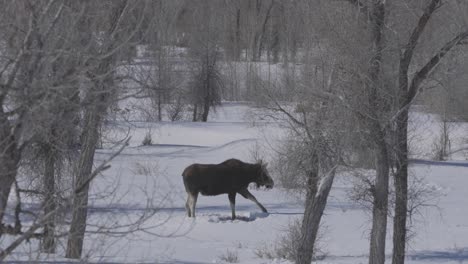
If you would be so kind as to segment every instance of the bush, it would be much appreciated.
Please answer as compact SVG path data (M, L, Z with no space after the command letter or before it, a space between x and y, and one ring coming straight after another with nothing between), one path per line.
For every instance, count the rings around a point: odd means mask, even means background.
M184 116L186 108L184 103L182 99L182 96L178 95L175 101L168 105L167 104L166 111L168 116L171 121L179 121L184 119Z
M152 138L150 130L149 132L147 132L142 142L142 145L146 146L151 145L152 145Z
M228 249L225 253L219 256L219 259L224 262L227 263L239 263L239 259L237 251L231 251Z
M294 262L297 249L299 245L299 240L301 236L301 228L302 224L301 219L298 219L293 222L289 224L288 228L285 234L280 237L274 245L267 245L257 249L255 252L256 255L261 258L272 259L286 259ZM320 235L315 244L313 259L318 260L324 259L326 257L326 253L317 246L320 242Z
M450 133L452 129L452 124L446 120L444 119L443 119L440 125L440 135L436 138L434 140L432 147L433 155L435 160L437 160L441 161L445 160L449 157L451 146L450 137Z

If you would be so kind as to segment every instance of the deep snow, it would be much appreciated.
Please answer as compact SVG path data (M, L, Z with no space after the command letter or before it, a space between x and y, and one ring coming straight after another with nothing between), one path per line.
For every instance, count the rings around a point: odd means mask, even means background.
M260 258L254 253L259 249L271 247L292 221L301 217L303 207L300 201L287 195L279 186L271 190L251 190L257 199L269 210L269 214L263 214L255 204L238 196L236 208L240 219L231 222L227 195L212 197L199 196L197 207L197 219L187 218L184 207L186 196L181 177L182 170L191 163L219 163L231 157L253 162L253 148L260 146L267 159L272 154L269 147L275 144L284 132L277 124L257 122L257 126L252 126L250 121L246 121L246 115L255 110L244 104L226 103L211 115L209 123L173 122L152 123L142 122L123 122L113 123L108 136L118 138L126 133L126 127L132 137L129 147L111 163L112 167L93 182L88 231L84 252L90 262L104 263L222 263L222 256L229 251L237 254L240 263L289 263L285 260ZM411 115L414 126L412 133L413 158L421 160L410 166L411 174L423 180L422 184L431 190L437 196L412 219L412 236L409 246L408 263L468 263L468 167L427 162L431 155L432 143L438 132L438 117L417 112ZM353 178L347 174L340 174L335 182L323 220L321 247L327 254L326 259L316 262L323 264L350 264L367 263L370 216L364 207L349 200L348 195ZM34 260L47 261L70 262L62 258L66 241L62 238L56 255L37 255L37 242L26 243L9 258L10 263L28 263ZM126 234L127 227L122 226L153 210L155 214L130 234ZM453 146L462 146L467 126L457 125ZM459 164L466 164L466 152L460 151L450 157ZM96 156L96 164L108 157L112 149L102 149ZM144 136L149 132L152 136L154 146L140 146ZM391 254L391 219L389 219L387 253ZM0 239L1 247L7 245L11 237ZM98 227L103 224L115 227L109 230ZM275 177L275 172L270 169L270 173Z

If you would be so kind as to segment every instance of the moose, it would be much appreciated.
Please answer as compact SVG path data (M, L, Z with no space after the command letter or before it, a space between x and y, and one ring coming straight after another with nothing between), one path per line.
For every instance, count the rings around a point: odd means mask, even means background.
M188 217L195 217L195 207L199 192L203 195L212 196L223 194L228 194L232 215L232 220L236 219L235 208L235 199L237 193L257 204L265 214L268 212L263 205L259 203L255 197L247 190L249 183L255 183L257 187L264 186L269 189L273 188L274 184L273 180L269 175L266 168L267 164L262 163L261 161L255 164L246 163L236 159L229 159L219 164L192 164L185 169L182 174L185 187L188 196L186 206Z

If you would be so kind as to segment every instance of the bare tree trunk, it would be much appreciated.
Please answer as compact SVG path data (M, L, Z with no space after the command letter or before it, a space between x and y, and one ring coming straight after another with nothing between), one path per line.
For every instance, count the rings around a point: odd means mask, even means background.
M198 106L199 105L195 104L193 105L193 109L192 122L197 122L198 120Z
M315 244L322 216L326 206L328 197L334 180L335 173L334 169L322 179L321 183L318 182L319 176L318 163L318 159L315 158L316 165L314 171L309 173L305 210L302 225L301 235L296 254L296 264L310 264L314 255Z
M99 136L98 130L102 117L101 118L102 113L99 108L95 105L86 110L83 131L82 144L82 148L76 174L76 187L79 191L75 193L73 204L72 220L69 233L66 256L68 258L80 258L82 253L83 243L86 226L89 185L88 179L91 174L95 151Z
M162 97L160 93L158 95L158 104L157 102L158 106L157 104L158 112L158 121L162 121Z
M317 188L319 177L319 164L318 157L315 153L311 159L312 164L312 170L307 173L307 189L305 204L305 208L304 215L301 228L301 235L296 254L296 264L310 264L312 260L313 254L313 246L315 242L318 231L318 225L316 228L315 224L316 222L314 218L315 197L317 194Z
M0 158L0 170L2 171L0 175L0 219L4 220L3 219L5 212L9 196L11 189L16 177L16 166L7 158ZM0 224L0 238L3 232L3 220Z
M394 264L403 264L405 260L406 241L407 229L406 225L407 219L408 189L408 127L409 109L422 83L431 73L448 52L468 38L468 30L461 32L445 44L420 70L415 73L410 84L408 80L409 67L413 56L413 52L418 42L418 40L431 16L440 4L441 0L431 0L424 11L412 33L408 44L400 60L399 79L400 98L398 103L399 111L396 121L397 129L396 133L397 141L397 153L396 157L397 161L397 172L395 178L395 186L396 198L394 224L394 237L393 241L394 247L392 262Z
M401 112L398 117L396 122L397 151L396 149L397 171L395 178L395 190L396 196L395 207L393 245L394 249L392 259L392 264L403 264L405 260L407 211L408 199L408 125L409 105L415 96L421 82L426 78L430 71L451 48L456 45L458 36L454 39L452 45L449 41L442 50L419 71L414 76L411 85L409 85L408 74L412 58L419 39L428 22L432 15L440 4L442 0L431 0L428 4L414 29L411 34L407 45L400 59L399 76L399 91L400 95L398 105Z
M211 101L212 97L211 99L210 80L209 82L210 75L208 71L207 74L207 80L205 85L206 91L205 90L206 95L204 99L203 110L201 118L202 123L203 122L207 122L210 108ZM209 67L207 64L207 69L209 69ZM207 63L208 65L208 62Z
M130 2L128 1L115 2L115 5L109 14L109 29L104 32L105 43L102 53L107 55L97 63L93 72L92 85L87 98L89 105L85 108L84 119L84 123L82 135L82 147L79 161L77 169L75 173L76 177L76 188L73 204L72 220L67 245L66 258L80 258L83 248L83 243L86 227L88 199L89 186L95 151L99 138L99 129L102 124L103 118L109 105L111 93L116 93L112 68L116 59L116 52L126 43L118 42L116 36L122 19Z
M240 8L237 8L236 15L236 22L234 46L234 52L235 60L238 61L240 60L241 50L242 52L241 43L241 37L240 24L241 12Z
M165 71L165 67L163 66L162 57L163 47L159 46L158 55L158 86L156 90L158 94L158 99L157 97L158 103L157 101L158 115L158 121L162 121L162 93L163 89L167 88L163 83L162 78L163 72L163 68ZM158 45L163 45L161 44L160 44Z
M255 61L259 61L261 58L262 49L264 40L264 36L266 31L267 24L270 18L271 11L275 3L275 1L271 1L270 4L265 12L265 16L262 21L261 28L255 32L255 33L252 45L252 60ZM261 1L257 1L257 16L260 16L261 5Z
M9 122L7 117L4 112L2 107L0 105L0 175L0 236L2 235L3 223L3 219L5 212L8 200L9 195L13 184L14 184L17 173L17 169L19 160L19 153L16 141Z
M201 121L203 122L207 122L210 108L210 104L208 100L205 100L203 110Z
M376 179L373 188L373 211L369 258L369 264L383 264L385 261L385 249L388 206L389 166L389 160L388 151L386 143L386 133L380 122L379 115L385 111L384 106L380 102L381 77L382 57L384 46L385 3L383 0L374 0L371 5L372 10L370 17L373 46L373 55L369 70L369 79L367 85L369 92L369 104L373 112L369 114L373 117L368 120L370 127L374 143L376 155Z
M231 60L236 61L240 61L241 47L241 8L238 0L235 4L233 0L233 11L234 17L230 18L228 23L229 29L229 36L227 39L227 47L228 54Z
M396 175L395 174L394 180L396 197L395 204L393 240L393 251L392 262L395 264L400 264L404 263L407 231L406 228L407 217L408 197L408 146L407 142L408 116L408 111L407 108L397 122L397 159L399 163Z
M45 194L44 201L44 215L54 214L56 210L55 189L55 165L56 157L52 146L48 146L44 154L45 158L46 158L44 163L45 167L44 172L44 190ZM46 253L55 253L55 222L56 220L55 215L51 215L44 223L44 235L41 247L41 250Z
M272 62L275 64L279 62L279 55L281 47L280 46L280 36L279 26L280 28L279 22L276 22L275 26L274 24L272 35L273 33L272 39L272 43L271 43L269 48L272 50L272 57L273 55Z
M389 165L388 152L386 143L383 139L377 146L376 157L376 169L377 171L375 185L373 189L373 194L374 198L371 236L370 247L369 264L383 264L385 261L385 249L386 233L388 209L388 196L389 174ZM380 138L384 138L382 134Z

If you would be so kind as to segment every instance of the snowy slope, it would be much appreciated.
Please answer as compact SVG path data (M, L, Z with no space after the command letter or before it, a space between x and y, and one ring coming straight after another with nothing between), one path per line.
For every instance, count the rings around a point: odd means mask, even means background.
M260 249L272 245L283 233L294 219L299 219L304 209L301 202L288 196L280 187L269 190L251 190L257 198L271 213L263 215L257 205L238 196L236 208L240 219L231 222L227 195L212 197L199 196L197 207L197 219L187 219L184 206L186 197L181 175L184 168L192 163L219 163L231 157L253 162L251 152L254 147L260 145L266 156L270 155L268 146L280 137L283 131L276 124L262 123L254 128L245 119L245 115L253 110L244 104L226 104L211 116L211 121L207 123L177 122L149 123L139 122L114 124L115 128L127 126L132 136L129 147L112 162L112 167L92 183L88 232L84 251L92 263L222 263L222 257L228 250L238 256L239 263L289 263L284 260L261 259L254 253ZM468 167L424 164L413 164L410 172L421 179L424 186L433 191L438 198L427 202L432 206L424 207L413 220L413 236L410 243L408 263L468 263ZM329 257L316 263L327 264L348 264L367 263L368 237L370 226L370 214L361 206L349 201L348 194L352 180L350 175L340 175L332 191L323 221L323 237L320 245ZM62 239L56 255L38 255L34 252L37 247L36 242L25 244L9 259L10 263L28 263L32 260L70 262L62 258L66 240ZM421 154L414 154L415 158L427 158L427 146L435 134L428 135L437 129L433 116L417 113L411 117L418 120L427 119L431 121L415 128L415 138L420 137ZM148 219L129 234L125 225L146 214L150 215ZM141 146L141 142L148 131L152 134L154 146ZM103 149L96 156L96 163L107 158L113 150ZM387 247L391 253L391 227L390 223ZM115 129L114 137L122 136L125 130ZM115 227L108 230L99 227L103 224ZM3 238L0 242L3 246L7 241ZM463 160L460 154L456 159ZM276 172L270 171L273 177Z

